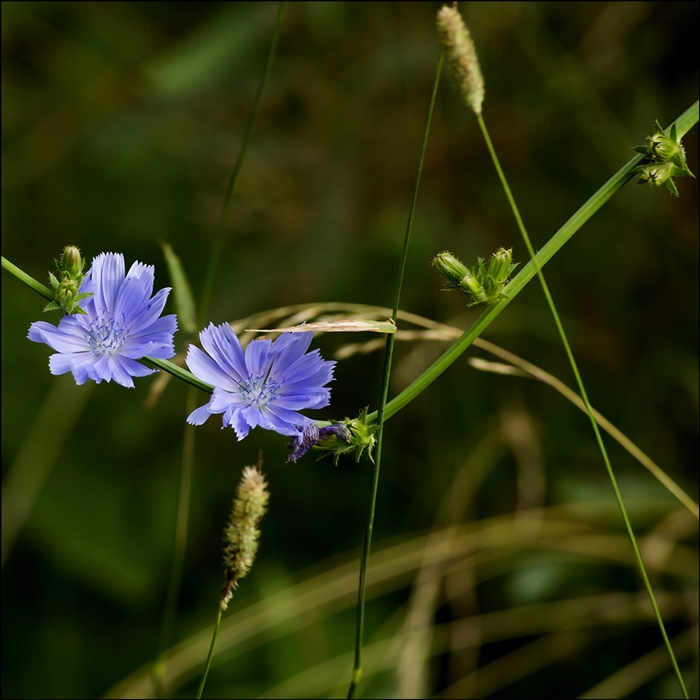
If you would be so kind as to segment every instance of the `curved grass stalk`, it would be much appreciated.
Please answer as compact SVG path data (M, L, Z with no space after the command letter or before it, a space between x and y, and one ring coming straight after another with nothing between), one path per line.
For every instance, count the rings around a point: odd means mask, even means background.
M540 282L578 386L587 413L616 499L621 513L643 582L656 617L658 626L669 655L683 695L687 699L689 695L679 668L656 601L623 499L601 434L586 392L585 387L565 331L528 234L489 135L482 113L478 112L476 116L483 136L519 229L527 248L533 265Z
M528 643L507 655L499 658L469 674L444 690L440 697L464 697L463 690L468 689L477 697L487 697L523 678L535 672L559 662L569 659L584 652L595 641L599 641L598 637L592 640L584 633L587 627L600 628L604 627L604 623L588 621L581 624L574 624L571 628L556 630L534 641ZM595 697L625 697L617 696L596 695ZM666 668L661 666L657 672L663 672ZM689 650L687 644L683 651L687 654ZM652 678L658 674L654 668Z
M506 452L503 429L499 426L488 431L474 447L462 465L456 470L435 514L432 535L426 542L423 561L417 569L401 632L403 639L397 639L392 655L397 659L394 664L397 686L396 697L427 697L431 695L429 688L429 663L434 647L436 627L434 623L436 611L441 603L441 591L452 589L446 577L449 559L434 562L432 553L443 541L446 526L459 524L487 475L499 464ZM470 615L470 623L475 633L468 635L475 640L475 662L480 644L480 624ZM467 572L458 574L460 581L473 581L477 574L474 565ZM475 591L468 585L461 598L469 597L471 603L475 603ZM453 528L448 536L451 544L457 531ZM472 693L466 693L464 697L472 697Z
M459 565L478 566L479 583L513 570L535 551L562 553L575 559L595 563L634 566L626 536L616 530L616 507L611 501L589 502L534 508L526 511L539 528L526 528L510 513L443 529L445 543L451 538L451 546L441 545L431 548L432 562L442 562L457 574ZM299 627L318 622L320 614L327 616L351 609L356 598L358 553L354 550L320 563L301 573L300 582L243 608L222 621L215 657L223 653L229 660L235 648L239 655L290 632L290 622L297 620ZM385 540L376 545L367 579L368 598L403 589L411 584L419 567L424 564L427 544L436 541L434 533L412 533ZM557 608L553 618L543 615L547 605L566 605L563 600L486 614L483 626L487 641L547 632L546 619L569 625L577 617L576 606ZM199 675L211 641L211 626L207 625L169 650L165 686L166 692L171 693ZM655 561L654 571L691 581L697 572L697 558L689 547L675 544L669 557ZM592 612L609 610L615 623L625 621L615 615L625 596L634 615L629 621L648 622L648 614L638 594L615 594L599 596L610 603L597 607L591 597L590 608L580 608L584 621L592 617ZM149 697L152 691L148 664L122 681L107 693L106 697ZM667 501L631 500L627 506L636 519L651 525L672 510L675 505ZM683 601L679 597L673 615L687 615ZM344 675L352 660L349 653L339 673ZM666 613L669 600L665 596L661 602Z
M644 622L644 614L640 607L639 597L633 594L613 593L532 605L525 605L514 609L481 614L453 622L434 626L430 657L468 649L475 649L482 640L472 631L476 627L485 631L484 644L528 635L545 634L542 638L496 660L482 669L461 679L435 697L486 697L558 661L567 659L591 646L599 639L588 632L612 636L618 623ZM343 687L338 679L350 664L350 653L344 653L307 669L260 694L260 698L335 696ZM367 677L395 670L397 648L405 643L406 633L387 638L379 638L367 645ZM682 614L681 596L665 597L665 608L674 618ZM667 668L658 662L648 671L651 680ZM685 632L682 652L685 657L691 656L693 651ZM633 690L641 684L633 677L628 684ZM625 697L622 695L599 694L590 697ZM424 697L415 692L403 697Z
M390 315L391 309L372 305L328 302L291 305L262 312L231 323L235 329L241 329L250 325L263 324L279 321L281 325L291 325L318 318L338 320L357 317L381 319ZM558 378L526 360L491 342L477 337L472 344L509 363L506 367L469 357L470 364L479 370L506 373L522 376L529 376L551 386L585 413L586 407L580 397ZM642 450L613 424L594 408L592 412L598 425L612 437L696 517L700 518L698 504ZM428 329L424 331L398 330L394 335L397 341L411 341L422 340L447 341L461 337L463 333L460 329L399 309L398 319ZM358 353L367 353L381 349L384 345L384 339L375 339L368 341L344 345L335 354L335 359L344 359Z
M592 409L594 418L598 425L604 430L637 460L644 467L697 518L700 518L699 506L650 458L634 443L601 414L597 410ZM499 347L482 339L478 339L474 346L480 347L506 360L523 373L521 376L529 376L551 386L584 412L587 412L586 406L578 395L557 378L538 367ZM481 362L474 358L470 358L470 363L477 369L484 371L500 371L489 363Z

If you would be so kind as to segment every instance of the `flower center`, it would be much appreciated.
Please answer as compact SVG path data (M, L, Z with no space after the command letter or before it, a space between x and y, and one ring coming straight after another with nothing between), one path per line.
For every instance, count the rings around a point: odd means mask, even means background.
M242 394L249 404L257 409L261 409L273 400L277 395L279 387L278 383L269 379L268 374L255 376L249 375L248 380L241 384Z
M109 313L105 313L91 322L87 340L95 355L100 356L106 354L111 355L120 351L126 341L128 329L117 326L114 318Z

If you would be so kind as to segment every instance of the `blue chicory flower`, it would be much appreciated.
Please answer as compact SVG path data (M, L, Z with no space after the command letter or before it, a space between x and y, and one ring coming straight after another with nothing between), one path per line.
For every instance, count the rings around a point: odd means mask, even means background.
M156 371L136 361L146 356L167 360L174 355L173 336L177 328L176 315L160 316L171 288L160 289L152 298L154 279L154 267L135 262L126 274L123 254L103 253L93 259L92 267L81 283L80 292L89 292L93 295L78 302L86 314L64 316L57 326L41 321L31 324L28 335L29 340L45 343L58 352L49 358L49 367L52 374L59 375L71 371L77 384L82 384L89 378L97 382L113 380L123 386L133 388L133 377L146 376Z
M313 337L313 332L284 333L273 342L265 337L252 340L244 352L236 335L228 324L217 326L211 324L200 332L200 339L206 353L195 346L190 346L186 360L188 367L198 378L215 386L211 400L191 413L187 420L190 424L201 425L213 414L223 413L222 427L231 426L240 441L247 436L251 428L258 426L286 435L298 436L312 420L297 411L304 409L317 409L329 405L330 389L323 386L333 379L334 361L324 361L318 350L306 353Z

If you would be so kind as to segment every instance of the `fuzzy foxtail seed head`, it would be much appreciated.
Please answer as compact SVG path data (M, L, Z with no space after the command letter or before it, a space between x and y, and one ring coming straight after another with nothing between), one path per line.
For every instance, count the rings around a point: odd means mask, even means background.
M260 532L258 528L259 522L266 511L269 498L266 482L259 468L250 466L244 468L227 526L224 533L224 562L226 583L222 590L220 606L225 611L240 579L246 576L252 566L258 548Z
M484 82L474 44L468 29L456 7L443 6L437 13L437 29L441 44L447 63L449 71L460 94L470 107L477 115L481 113L485 90Z

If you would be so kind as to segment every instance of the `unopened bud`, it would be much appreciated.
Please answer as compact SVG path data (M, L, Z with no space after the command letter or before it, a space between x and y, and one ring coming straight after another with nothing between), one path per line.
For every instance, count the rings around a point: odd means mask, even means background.
M76 246L69 245L64 248L63 252L56 261L56 274L49 273L49 280L54 293L54 300L45 306L44 311L55 310L62 310L68 315L86 313L80 306L79 302L91 296L90 292L79 292L85 275L83 271L85 265L80 252Z
M646 146L636 146L634 150L647 156L648 162L644 165L637 167L634 172L638 173L640 177L637 184L648 184L652 186L659 186L664 185L674 197L680 195L671 177L684 176L695 177L687 166L684 147L677 135L677 128L675 122L671 125L667 136L657 120L654 125L652 135L646 138Z
M62 259L62 267L65 272L70 278L75 279L82 276L84 265L80 251L76 246L69 245L64 248Z
M661 186L671 175L672 163L653 163L646 166L642 166L639 170L640 180L639 178L638 184L648 184L651 186Z
M489 266L488 273L496 283L504 283L517 265L512 264L512 249L508 249L500 248L492 257Z
M319 440L314 446L320 451L332 454L336 465L341 454L354 453L355 458L358 463L366 450L369 459L373 461L372 453L376 442L375 434L378 429L378 425L367 420L368 409L364 408L356 419L346 419L341 423L335 423L319 428ZM290 443L289 448L295 445Z
M651 186L658 186L665 185L668 190L675 196L679 196L678 191L672 179L672 176L678 176L686 174L670 162L665 162L661 163L652 163L645 166L640 166L634 170L640 175L637 184L648 184Z
M487 268L482 258L478 258L475 266L470 269L465 266L449 252L440 253L433 261L433 265L448 280L445 286L445 290L458 290L471 298L470 306L480 303L493 303L507 297L503 290L512 271L517 267L518 263L512 263L512 249L500 248L492 257Z
M657 119L654 125L652 135L646 138L647 146L637 146L633 150L648 156L654 162L672 162L681 172L672 174L693 176L687 166L685 152L685 150L681 142L677 137L677 128L675 122L671 125L668 137L664 132Z
M447 280L446 288L451 289L459 289L470 270L449 251L444 251L436 256L432 262L433 267Z

